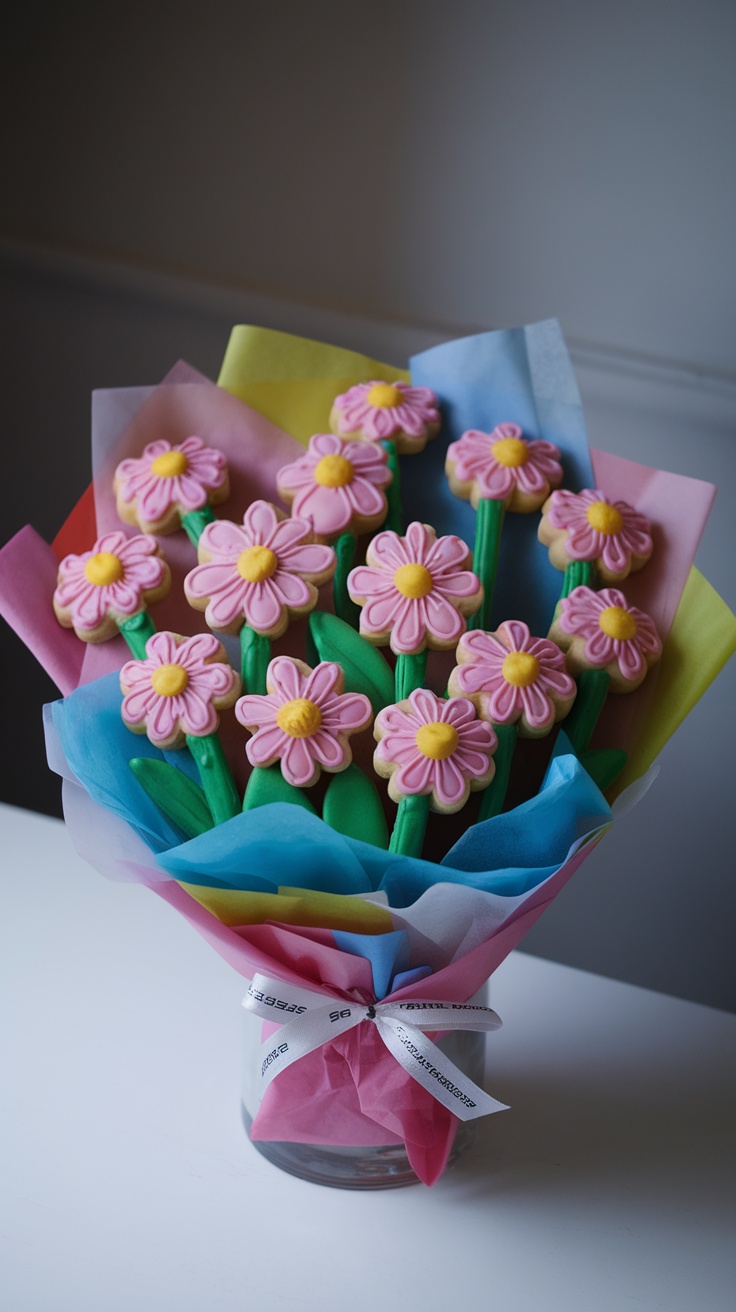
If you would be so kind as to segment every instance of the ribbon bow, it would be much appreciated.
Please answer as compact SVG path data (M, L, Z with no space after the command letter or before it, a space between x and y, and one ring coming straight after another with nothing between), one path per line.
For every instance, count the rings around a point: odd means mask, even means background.
M291 1064L360 1024L374 1024L384 1044L404 1070L447 1109L464 1122L508 1108L493 1098L461 1071L422 1031L493 1031L503 1024L495 1011L483 1005L426 1000L386 1001L369 1005L283 983L256 973L242 1002L245 1009L282 1027L262 1044L260 1055L261 1097L272 1080Z

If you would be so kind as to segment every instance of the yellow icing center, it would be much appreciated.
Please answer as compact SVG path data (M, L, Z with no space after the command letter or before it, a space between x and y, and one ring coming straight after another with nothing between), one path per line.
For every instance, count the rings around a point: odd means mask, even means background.
M612 606L603 610L599 617L599 627L608 637L624 641L632 639L637 631L636 621L632 615L622 607Z
M603 501L596 501L587 509L587 519L591 528L606 535L619 534L623 526L623 519L621 513L614 507Z
M169 478L182 475L188 469L188 462L185 454L177 450L171 450L156 457L151 464L151 472L158 477Z
M437 720L432 724L422 724L421 728L417 729L415 742L423 757L427 756L433 761L444 761L457 749L459 741L458 732L451 724L442 724L441 720Z
M399 567L394 575L393 581L396 588L403 596L413 599L419 599L424 597L432 591L433 585L432 575L427 568L419 564L410 563Z
M189 684L189 676L187 672L181 665L173 664L164 664L154 671L151 680L151 686L158 696L171 697L181 694Z
M354 469L352 464L347 458L332 453L321 458L314 469L314 477L316 482L323 486L332 488L346 485L353 481L354 475Z
M523 465L527 462L528 456L527 446L521 438L501 438L492 445L492 455L500 465L508 467L518 467Z
M422 726L416 733L415 741L418 749L424 756L436 760L442 760L452 755L458 746L459 738L456 729L450 724L439 722L434 722Z
M539 661L533 654L526 652L513 652L504 658L502 669L502 674L505 681L515 687L527 687L533 684L539 675L540 668Z
M307 738L317 731L322 723L322 715L319 705L306 698L296 698L282 705L277 714L277 725L285 733L294 738Z
M242 551L237 559L237 570L242 579L250 583L261 583L270 577L276 571L278 564L278 559L275 553L267 547L260 545L254 545Z
M108 585L118 581L124 576L124 567L118 556L109 552L100 552L90 557L84 567L84 573L88 582L96 586Z
M376 383L370 389L366 398L369 405L378 408L384 408L395 407L401 404L402 400L402 393L398 388L390 384L384 383Z

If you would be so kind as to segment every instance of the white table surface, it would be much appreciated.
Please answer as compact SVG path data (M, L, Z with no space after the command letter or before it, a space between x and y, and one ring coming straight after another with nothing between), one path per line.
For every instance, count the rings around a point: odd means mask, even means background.
M169 907L143 888L109 883L76 856L64 827L53 819L0 807L4 1082L0 1304L6 1312L222 1312L252 1308L366 1311L494 1307L499 1312L601 1312L630 1308L690 1312L732 1311L736 1297L734 1166L736 1091L736 1017L516 953L494 976L491 997L505 1027L488 1039L487 1086L513 1109L479 1122L475 1150L435 1186L356 1194L311 1185L281 1174L246 1142L239 1118L238 1092L242 981Z

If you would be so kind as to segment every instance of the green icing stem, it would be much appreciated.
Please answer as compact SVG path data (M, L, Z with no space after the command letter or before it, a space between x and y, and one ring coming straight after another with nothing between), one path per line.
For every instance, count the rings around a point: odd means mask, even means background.
M572 744L574 752L579 755L587 749L608 693L610 685L610 676L603 670L586 669L579 675L577 696L570 712L561 725Z
M421 857L429 810L429 795L414 795L403 797L399 804L396 818L389 844L389 851L396 854L414 857Z
M593 562L583 561L571 561L565 569L563 585L560 598L565 599L577 586L586 586L592 589L596 588L596 570Z
M150 637L154 635L156 631L155 625L147 611L141 611L127 619L118 619L117 624L119 631L125 640L134 658L143 660L146 656L146 643Z
M398 654L395 669L395 698L397 702L407 699L411 692L424 686L428 654L426 650L412 655Z
M490 629L492 607L505 511L505 503L500 500L483 498L479 501L477 509L473 562L473 570L482 582L484 591L483 599L480 609L468 621L470 628Z
M207 525L215 521L215 517L210 507L206 506L202 509L189 512L181 516L181 524L193 546L197 547L199 540L204 529Z
M354 562L356 543L355 537L351 533L347 532L340 535L335 541L334 546L337 562L333 583L333 596L335 612L338 617L355 629L359 628L360 608L350 598L347 588L347 579Z
M496 771L491 781L482 793L478 815L478 822L487 820L497 815L502 811L508 786L512 761L517 739L517 724L501 725L493 724L498 740L498 745L493 758L496 766Z
M269 639L253 630L246 623L241 630L240 638L241 656L241 672L244 694L266 695L266 672L271 659L271 644Z
M187 735L186 742L197 765L203 790L215 825L223 823L239 813L241 809L241 802L221 745L216 733L200 736Z
M392 530L398 534L403 536L404 528L404 523L401 499L400 472L399 459L395 442L386 439L382 444L388 455L388 468L393 474L392 482L386 490L388 509L387 517L384 525L385 529Z
M134 758L128 763L131 771L159 810L190 838L196 837L212 828L214 822L206 799L202 789L181 771L164 761L147 758Z

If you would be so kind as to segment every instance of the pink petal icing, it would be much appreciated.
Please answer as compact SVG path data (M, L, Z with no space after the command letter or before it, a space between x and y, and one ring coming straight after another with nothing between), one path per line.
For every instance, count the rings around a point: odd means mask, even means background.
M447 450L448 473L454 466L453 479L460 483L473 484L473 497L509 502L517 491L526 496L533 496L540 505L552 489L563 480L559 449L549 441L525 439L518 424L501 422L490 434L479 430L467 430L457 442L451 443ZM512 439L523 442L527 452L526 463L517 466L503 465L494 457L493 448L497 442L504 439Z
M639 683L648 669L647 656L658 660L662 650L662 644L653 621L647 614L628 602L621 591L613 588L603 589L597 592L585 586L579 586L572 591L568 597L561 600L556 624L561 634L584 640L584 658L593 668L603 668L610 665L616 666L623 680L629 683ZM604 610L612 607L621 608L635 620L636 630L633 637L626 639L614 638L605 633L599 624Z
M370 404L367 398L375 382L357 384L334 399L334 411L337 416L336 427L339 435L359 434L364 441L378 442L404 434L410 439L410 443L416 450L423 446L429 434L427 430L440 424L440 416L436 394L430 388L413 386L405 382L395 382L391 384L401 395L401 401L394 407L378 407Z
M124 459L116 468L115 483L120 506L134 507L137 520L143 527L156 525L176 508L183 514L205 507L217 491L227 484L227 462L224 454L217 449L207 447L199 437L192 435L175 445L161 439L146 445L141 457ZM166 477L157 475L151 467L157 458L170 452L180 452L186 457L187 467L182 474Z
M470 561L471 554L466 544L454 535L438 538L430 526L415 522L408 527L404 538L390 530L379 533L370 543L367 553L367 564L350 571L347 584L350 597L362 606L360 632L379 645L389 642L393 652L409 654L428 647L445 649L454 645L467 626L465 617L477 610L482 599L482 586L477 576L461 566ZM431 590L422 597L408 597L401 592L395 582L397 571L408 565L420 565L431 575Z
M495 767L492 758L497 746L497 738L490 725L478 718L472 702L464 698L439 698L429 690L421 689L413 691L407 700L383 709L376 718L374 731L379 742L373 758L378 774L390 775L389 790L394 800L410 795L431 795L430 805L441 811L456 811L466 802L472 786L482 786L491 780ZM452 726L457 736L457 744L450 754L441 759L434 759L422 753L416 736L425 725L442 724Z
M567 671L564 652L552 640L532 637L526 624L515 619L503 623L495 633L475 630L463 635L458 646L458 665L452 673L449 683L451 692L472 697L481 715L496 724L508 724L520 722L521 731L537 735L548 732L556 721L569 710L576 693L575 682ZM538 672L531 683L518 687L504 676L504 662L511 653L527 653L538 661Z
M651 555L653 547L650 524L647 518L623 500L611 501L598 489L586 489L578 493L561 489L552 493L545 513L550 525L554 528L566 531L565 549L571 560L590 561L601 560L606 570L612 575L625 577L632 567L632 557L647 558ZM592 527L588 519L588 511L596 502L611 506L621 515L622 525L620 531L615 533L604 533Z
M252 765L265 767L280 759L283 778L296 787L307 787L316 782L321 771L338 772L346 768L353 759L348 736L365 728L372 718L372 707L369 699L362 694L342 693L343 677L339 664L323 661L313 669L289 657L278 657L270 662L267 673L267 694L263 696L252 694L241 697L235 708L236 717L253 735L246 745L246 753ZM319 710L318 722L312 732L298 737L283 729L279 722L279 711L298 699L303 699Z
M388 467L388 454L381 446L369 446L363 443L344 441L334 434L319 434L311 437L306 454L281 469L277 475L278 494L291 503L292 514L311 522L315 535L329 540L354 528L357 533L378 526L387 516L387 501L382 489L392 482L392 474ZM353 470L352 480L340 486L325 486L317 481L315 473L321 460L329 456L337 456L349 462Z
M212 634L200 634L188 639L169 632L153 634L146 644L146 659L129 661L121 668L120 681L124 697L121 710L123 720L129 728L144 732L155 745L166 747L182 745L185 735L204 736L215 731L218 724L217 710L232 705L240 690L240 678L226 662L224 648ZM153 687L153 678L161 666L179 666L187 675L186 687L174 695L162 695Z
M242 526L223 520L207 525L201 535L198 548L200 563L184 579L184 590L190 604L205 611L206 622L214 631L237 631L245 622L257 632L277 637L284 632L292 616L312 610L318 598L317 585L335 573L335 554L331 547L311 541L311 525L301 518L280 519L274 507L266 501L255 501L246 511ZM238 560L243 552L255 546L267 547L278 558L275 572L261 582L250 582L238 572Z
M168 566L160 554L157 540L151 535L140 535L130 538L121 529L103 535L90 550L79 555L69 554L59 564L58 584L54 594L54 608L67 614L72 627L82 635L100 628L108 620L128 618L144 609L149 593L160 590L169 576ZM85 568L90 559L102 552L117 556L123 568L121 579L101 585L91 583L86 577Z

